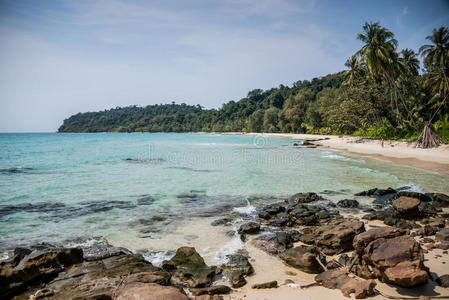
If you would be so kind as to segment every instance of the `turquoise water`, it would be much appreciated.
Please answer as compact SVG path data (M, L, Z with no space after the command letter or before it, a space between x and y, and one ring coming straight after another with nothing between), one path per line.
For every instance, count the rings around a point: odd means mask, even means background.
M63 241L70 237L91 235L107 237L126 247L131 234L133 247L145 236L135 228L139 228L139 220L147 220L153 216L162 216L176 220L214 215L214 213L248 205L248 199L251 203L267 201L300 192L331 190L341 193L330 198L337 200L350 197L354 193L368 188L410 185L415 189L449 193L449 179L430 173L406 167L393 166L379 161L350 158L334 152L292 147L293 139L239 135L162 133L158 134L44 134L0 134L0 246L39 241ZM118 238L124 235L128 238Z

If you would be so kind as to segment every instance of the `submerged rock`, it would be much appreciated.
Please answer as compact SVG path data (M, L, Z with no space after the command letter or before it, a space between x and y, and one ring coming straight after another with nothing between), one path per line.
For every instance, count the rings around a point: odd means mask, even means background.
M326 225L311 227L304 230L304 234L300 237L300 241L305 242L303 243L316 245L320 250L329 255L336 254L353 249L352 242L355 236L360 233L365 231L364 223L356 219L339 219L331 221Z
M285 261L285 263L289 265L307 273L319 273L325 270L323 268L320 264L317 259L318 251L316 247L312 246L297 246L299 247L292 248L287 250L280 255L280 258Z
M163 261L162 268L172 274L171 283L174 284L184 285L188 287L206 287L211 284L215 273L215 267L209 267L205 264L204 260L196 251L194 247L179 247L175 255L172 259Z

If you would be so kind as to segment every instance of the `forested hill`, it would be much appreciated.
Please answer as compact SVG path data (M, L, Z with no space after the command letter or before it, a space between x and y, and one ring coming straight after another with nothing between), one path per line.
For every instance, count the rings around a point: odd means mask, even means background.
M310 81L299 81L294 83L292 87L282 85L265 91L258 89L250 91L246 97L236 102L232 101L225 104L219 109L203 109L200 105L172 104L149 105L145 107L134 106L122 107L96 112L78 113L65 120L58 131L63 132L177 132L200 131L246 131L257 132L261 131L272 132L301 132L307 129L301 124L306 121L305 116L308 108L311 104L316 102L317 95L324 90L331 90L338 89L343 81L343 72L314 79Z
M397 49L398 43L392 32L376 23L366 23L357 37L363 44L360 50L350 57L344 64L348 70L307 81L298 81L290 87L282 85L265 91L258 89L250 91L246 97L236 102L232 101L226 103L219 109L206 110L199 106L180 104L151 105L144 107L133 106L96 112L80 113L65 120L58 132L165 132L214 131L271 132L337 134L353 134L376 138L406 138L412 140L417 139L421 132L428 133L421 136L427 141L438 144L441 140L435 136L433 129L447 142L449 138L449 59L449 30L446 26L434 29L431 35L426 37L428 44L420 47L419 53L423 59L423 68L421 69L418 53L410 49Z

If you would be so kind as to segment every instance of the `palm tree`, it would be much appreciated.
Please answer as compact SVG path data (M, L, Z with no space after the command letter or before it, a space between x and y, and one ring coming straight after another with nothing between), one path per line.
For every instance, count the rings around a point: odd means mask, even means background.
M406 48L401 51L401 55L399 59L400 64L403 74L409 77L410 76L417 76L420 66L419 59L418 61L417 55L413 50Z
M354 86L356 81L362 76L362 69L363 67L358 56L357 55L353 55L352 57L348 59L345 63L345 65L348 69L345 73L346 77L345 80L345 84L349 85Z
M357 52L363 59L369 74L373 79L378 80L382 77L386 79L390 87L391 95L391 106L395 105L397 113L398 119L401 120L401 116L399 112L399 107L397 99L399 97L406 111L413 126L416 127L413 117L407 105L402 96L396 83L396 79L400 73L399 57L396 51L397 43L393 33L384 27L380 26L379 22L369 23L367 22L363 27L363 33L359 33L357 38L366 44Z
M449 90L449 84L448 80L449 74L449 31L447 27L441 27L437 29L434 29L432 35L425 37L433 43L432 45L423 45L419 50L420 54L425 57L424 62L431 76L427 82L433 89L435 93L438 93L441 97L445 97Z
M435 147L444 142L441 139L434 131L432 125L432 119L436 116L440 109L446 102L449 90L448 74L449 66L449 31L447 27L442 27L433 30L432 35L425 37L434 44L421 46L419 51L424 58L425 65L429 73L429 77L426 81L426 84L432 88L435 95L430 101L436 99L443 99L433 106L437 109L430 117L429 121L426 121L423 131L415 146L424 148Z

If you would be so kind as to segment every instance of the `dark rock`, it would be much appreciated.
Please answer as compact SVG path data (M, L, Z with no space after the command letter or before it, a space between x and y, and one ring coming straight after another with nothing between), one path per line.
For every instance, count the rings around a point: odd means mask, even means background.
M237 288L242 286L246 284L246 281L244 277L255 272L247 257L240 254L233 254L226 256L227 262L221 266L222 272L229 280L233 288Z
M442 242L441 242L435 245L436 248L444 250L449 250L449 241L444 241Z
M278 244L282 246L283 248L288 249L292 247L293 247L293 241L289 233L285 232L276 232L276 237Z
M307 244L314 244L323 252L329 255L336 254L353 249L352 242L355 236L360 233L365 231L364 223L356 219L339 219L331 221L326 225L311 227L304 230L304 233L299 240Z
M375 188L365 191L360 192L355 194L355 196L382 196L390 194L394 194L398 191L395 190L390 187L386 189L381 189Z
M428 202L432 201L432 197L429 196L429 195L421 193L408 191L399 191L396 196L397 198L402 197L407 197L414 198L418 199L423 202Z
M439 203L441 207L448 207L449 205L449 196L441 193L434 193L430 196L434 199L433 200Z
M17 266L24 257L32 252L32 250L25 248L17 247L14 249L13 264L14 267Z
M276 281L271 281L269 282L268 282L257 284L252 285L252 288L255 289L260 289L277 288L278 286L278 282Z
M446 275L439 276L438 281L438 282L441 286L445 288L449 288L449 274L444 274Z
M296 268L308 273L319 273L323 271L322 267L319 263L317 259L318 251L316 247L312 246L297 246L299 247L292 248L287 250L280 255L281 259L285 261L289 265Z
M439 242L448 241L449 241L449 228L443 228L435 234L435 241Z
M402 196L394 200L392 204L395 210L402 215L410 217L411 216L415 216L419 214L419 209L418 209L420 202L421 204L420 199L403 196Z
M193 289L191 291L194 296L207 295L226 294L230 292L231 290L231 288L225 285L218 285L209 287L205 288Z
M260 229L260 224L256 222L247 222L249 223L242 224L238 230L239 233L242 234L255 234L259 233Z
M300 203L308 203L321 200L324 200L324 198L312 192L307 192L309 193L299 193L292 196L288 199L288 203L292 205Z
M339 207L346 208L357 208L359 206L359 202L357 200L349 199L345 199L337 202L337 206Z
M215 268L206 266L203 258L199 255L193 247L182 247L177 249L175 256L171 259L162 263L162 268L172 274L171 281L172 284L178 284L190 287L206 287L210 285L215 274Z

